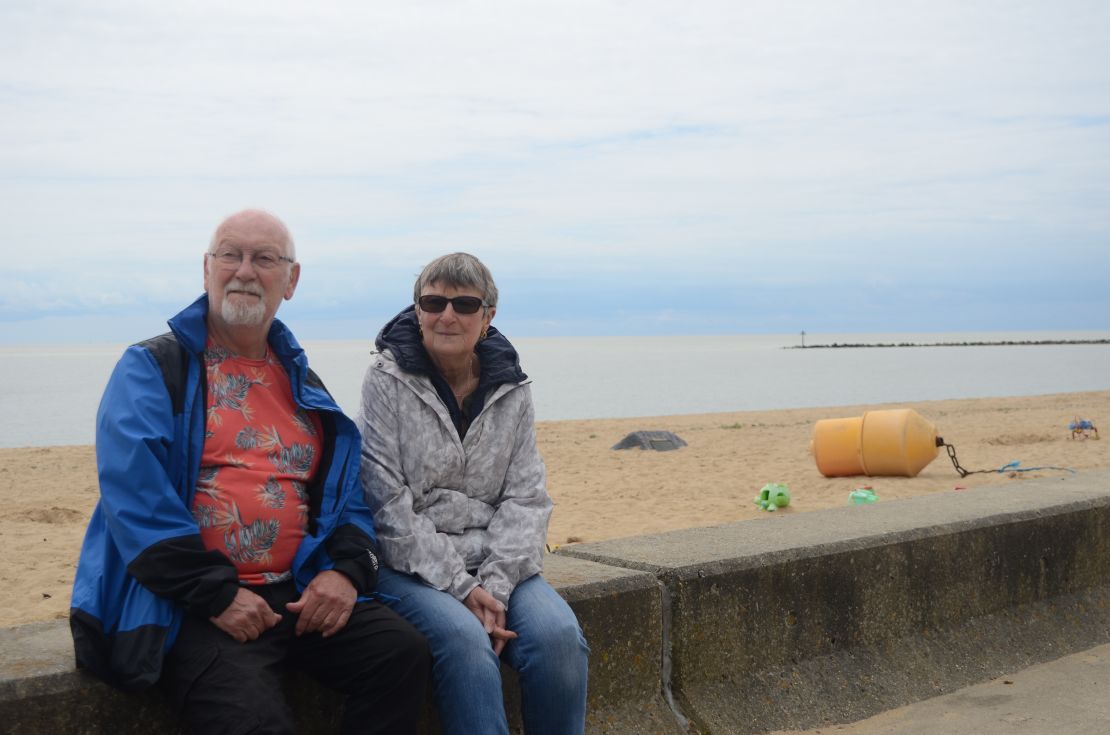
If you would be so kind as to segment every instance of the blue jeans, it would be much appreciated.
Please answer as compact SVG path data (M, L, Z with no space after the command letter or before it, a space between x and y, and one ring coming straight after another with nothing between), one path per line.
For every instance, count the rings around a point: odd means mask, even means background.
M377 590L387 596L384 601L426 636L432 653L436 702L444 732L450 735L507 735L508 729L503 699L499 660L481 623L464 605L449 594L430 587L416 577L381 566ZM513 591L508 606L507 627L519 636L508 642L501 657L518 673L521 687L523 724L527 735L582 735L585 727L588 647L572 609L539 574L520 583Z

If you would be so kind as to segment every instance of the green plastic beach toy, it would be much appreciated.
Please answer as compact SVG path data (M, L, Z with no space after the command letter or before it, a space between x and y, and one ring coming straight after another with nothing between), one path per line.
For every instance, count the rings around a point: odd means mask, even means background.
M871 487L862 487L856 489L849 493L849 504L854 505L871 504L876 502L880 499Z
M774 512L777 508L787 506L790 501L790 494L787 485L783 483L768 483L761 488L760 495L755 498L755 504L763 510L770 512Z

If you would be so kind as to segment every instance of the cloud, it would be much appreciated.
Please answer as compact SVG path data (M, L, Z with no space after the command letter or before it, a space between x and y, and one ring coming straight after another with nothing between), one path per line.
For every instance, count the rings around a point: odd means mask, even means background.
M394 7L354 2L266 3L15 2L0 7L0 207L5 225L5 272L0 275L0 325L42 316L111 314L125 308L173 309L200 290L199 256L219 218L244 206L263 206L286 219L296 238L307 277L289 310L315 324L391 312L424 262L447 250L473 250L522 293L559 293L606 311L605 329L752 328L806 318L829 321L846 283L936 301L962 299L974 313L935 310L908 319L887 313L887 323L956 328L969 316L985 328L1023 317L1060 328L1098 321L1095 289L1083 288L1075 308L1041 295L1043 316L1006 284L1045 282L1053 292L1109 267L1110 197L1109 6L1096 2L1037 3L840 0L826 3L416 2ZM698 303L698 284L760 295L743 306L753 317L725 317ZM588 317L537 313L519 323L535 331L598 328ZM884 320L863 305L835 313L842 330L874 328ZM627 316L596 295L618 285ZM1000 305L975 298L966 281L981 284Z

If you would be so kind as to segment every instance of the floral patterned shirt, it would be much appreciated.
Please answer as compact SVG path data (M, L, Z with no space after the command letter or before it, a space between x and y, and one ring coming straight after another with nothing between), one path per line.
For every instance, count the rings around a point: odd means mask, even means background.
M240 357L209 340L204 356L207 372L207 425L199 478L192 509L206 547L224 553L235 565L243 584L264 584L288 580L293 559L306 531L308 516L308 486L319 464L322 446L320 418L297 407L283 366L269 353L261 360Z

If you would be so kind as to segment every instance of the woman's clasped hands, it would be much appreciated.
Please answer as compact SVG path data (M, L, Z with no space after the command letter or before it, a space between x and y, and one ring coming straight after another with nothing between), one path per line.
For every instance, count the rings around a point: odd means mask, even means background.
M507 623L505 606L481 586L476 586L463 601L464 605L477 617L490 637L495 655L499 656L509 640L517 638L517 634L505 627Z

